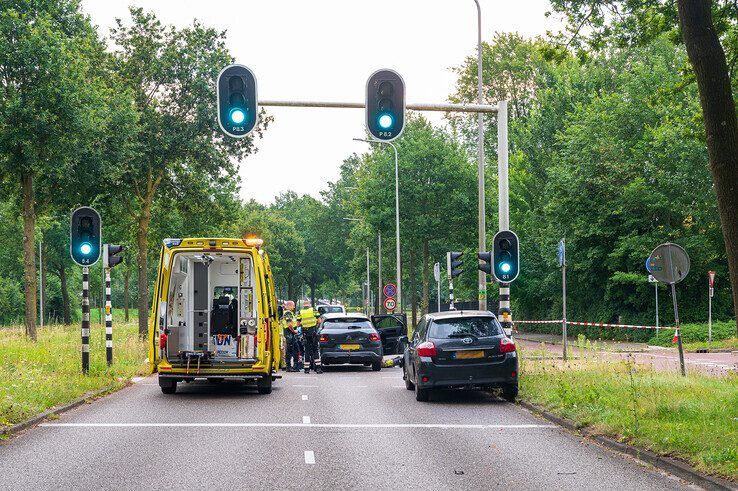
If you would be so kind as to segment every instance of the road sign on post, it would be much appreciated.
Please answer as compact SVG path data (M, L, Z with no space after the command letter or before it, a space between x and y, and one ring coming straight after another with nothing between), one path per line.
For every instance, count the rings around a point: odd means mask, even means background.
M397 288L395 284L389 283L384 286L383 291L385 297L389 298L393 298L396 296L397 292Z
M389 69L381 69L373 73L367 81L366 90L366 128L374 138L381 141L391 141L399 137L403 131L405 120L405 84L399 73Z
M683 280L688 274L690 267L690 259L687 253L681 246L671 243L664 243L654 249L648 259L646 265L647 269L653 276L658 281L670 284L673 303L676 329L674 338L678 345L681 373L686 377L682 341L680 333L680 325L678 313L678 306L676 296L675 284Z
M243 138L250 134L257 124L258 120L258 104L256 79L252 71L247 66L236 64L231 64L222 69L217 78L217 92L218 122L222 130L228 135L235 138Z
M716 275L716 271L708 271L708 281L709 285L708 298L708 344L711 343L712 333L712 299L714 295L714 283Z
M441 308L441 291L440 287L441 277L440 263L436 262L434 265L434 278L437 284L437 312L440 312Z
M390 297L385 299L384 303L385 309L389 312L391 312L395 310L396 306L396 300Z

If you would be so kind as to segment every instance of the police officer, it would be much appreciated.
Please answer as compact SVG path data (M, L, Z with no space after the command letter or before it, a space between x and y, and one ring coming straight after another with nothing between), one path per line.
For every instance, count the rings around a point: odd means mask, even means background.
M283 329L286 347L285 352L286 370L289 372L294 372L298 371L298 359L299 355L298 338L297 340L298 335L293 323L293 316L291 311L286 311L284 319L284 325Z
M322 367L319 365L316 366L316 360L319 360L319 339L317 321L318 313L312 308L310 303L306 301L303 309L297 314L297 320L301 326L303 335L305 355L304 356L304 370L307 375L312 368L318 374L322 373Z

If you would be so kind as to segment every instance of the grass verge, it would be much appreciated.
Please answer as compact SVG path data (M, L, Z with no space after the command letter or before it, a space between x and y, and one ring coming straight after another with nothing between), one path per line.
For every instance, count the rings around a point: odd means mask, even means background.
M660 372L624 361L603 360L594 355L589 359L572 361L564 365L558 361L527 359L533 352L521 352L521 398L571 420L596 432L661 454L682 459L704 472L738 480L738 377L721 378L707 377L693 373L684 378L675 373Z
M98 391L108 387L115 389L125 385L129 378L145 371L145 343L138 338L137 324L114 325L114 365L110 368L106 367L105 352L104 327L93 324L91 330L90 371L87 376L81 375L81 345L80 328L76 326L48 326L38 330L38 341L34 343L26 339L22 327L6 328L0 331L0 428L5 428L24 421L53 407L69 403L91 391Z

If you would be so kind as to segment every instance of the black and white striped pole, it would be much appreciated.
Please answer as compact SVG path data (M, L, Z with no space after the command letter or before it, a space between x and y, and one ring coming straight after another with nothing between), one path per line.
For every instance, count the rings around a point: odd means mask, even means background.
M111 366L113 362L112 318L111 291L111 281L110 268L104 268L105 274L105 325L106 355L107 365ZM105 246L107 250L107 244Z
M89 370L89 347L90 325L90 314L89 291L89 266L83 266L82 275L82 324L81 329L82 351L82 369L83 373L87 374Z
M454 302L453 283L453 279L461 274L463 270L459 267L462 265L461 257L464 252L447 252L447 270L449 285L449 299L450 301L449 310L455 310Z
M99 260L101 253L101 219L99 213L91 207L80 207L73 211L70 220L70 254L74 262L82 267L82 324L81 328L82 348L82 372L87 375L89 369L90 312L89 290L90 268Z

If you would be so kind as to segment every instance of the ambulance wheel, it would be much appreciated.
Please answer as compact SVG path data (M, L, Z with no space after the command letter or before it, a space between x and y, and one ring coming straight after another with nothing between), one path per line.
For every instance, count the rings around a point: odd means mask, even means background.
M159 378L159 383L162 393L167 394L175 394L177 387L177 381L173 379L163 378Z
M257 381L257 389L259 394L270 394L272 391L272 379L271 375L266 375L268 376L263 377Z

